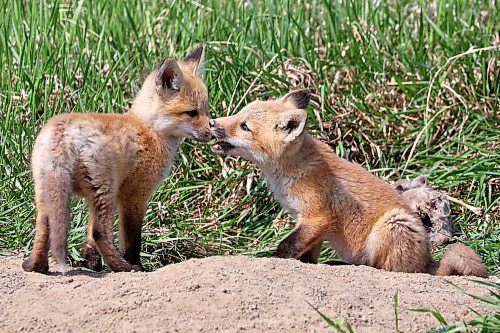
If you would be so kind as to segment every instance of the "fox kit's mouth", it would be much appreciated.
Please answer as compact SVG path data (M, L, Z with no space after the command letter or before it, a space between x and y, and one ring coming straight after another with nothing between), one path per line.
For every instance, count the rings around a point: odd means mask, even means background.
M192 138L197 141L205 142L209 142L211 139L211 132L207 131L205 132L196 132L192 134Z
M228 151L235 147L234 146L228 142L224 141L219 141L211 145L211 149L218 155L223 154Z

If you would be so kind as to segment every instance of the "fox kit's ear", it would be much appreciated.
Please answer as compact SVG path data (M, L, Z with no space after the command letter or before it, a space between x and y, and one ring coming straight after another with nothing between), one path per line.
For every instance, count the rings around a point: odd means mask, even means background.
M199 77L202 77L204 70L204 46L201 46L196 49L189 55L183 60L189 67L192 71L193 74Z
M155 81L157 88L161 91L171 93L179 91L184 79L183 80L183 75L181 70L177 63L174 59L165 59L159 69Z
M285 142L291 142L301 135L304 130L307 119L307 112L303 109L294 109L282 113L277 127L278 130L285 134Z
M308 89L305 89L301 90L293 91L281 98L283 102L289 104L295 108L300 109L306 109L309 103L311 95L310 91Z

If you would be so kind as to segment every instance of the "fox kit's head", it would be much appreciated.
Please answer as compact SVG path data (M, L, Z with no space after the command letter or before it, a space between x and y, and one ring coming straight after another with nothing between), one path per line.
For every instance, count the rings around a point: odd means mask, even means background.
M199 47L191 54L182 60L178 61L170 58L164 60L160 66L147 77L141 89L132 106L132 112L148 123L157 131L169 136L192 138L197 140L206 141L210 140L211 136L209 124L210 119L207 89L202 79L204 60L204 47Z
M310 92L305 89L291 92L285 96L275 100L265 101L256 101L246 106L236 115L211 120L212 133L217 142L211 147L216 154L226 154L240 156L260 164L270 160L277 160L285 154L298 148L302 141L307 118L306 109L310 99Z

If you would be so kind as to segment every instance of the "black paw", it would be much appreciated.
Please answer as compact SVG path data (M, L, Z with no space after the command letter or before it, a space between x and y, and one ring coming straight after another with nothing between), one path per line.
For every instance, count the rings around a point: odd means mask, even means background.
M85 260L81 263L83 267L99 272L103 270L102 260L101 256L98 250L87 242L88 241L85 241L82 246L82 256Z

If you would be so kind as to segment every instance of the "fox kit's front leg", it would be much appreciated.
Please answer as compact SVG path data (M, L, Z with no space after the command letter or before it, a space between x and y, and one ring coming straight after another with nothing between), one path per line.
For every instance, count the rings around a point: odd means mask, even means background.
M322 238L315 244L310 247L305 253L300 256L299 260L304 263L317 264L323 242Z
M92 232L92 236L96 244L99 251L110 268L115 272L124 271L129 271L134 270L139 271L143 269L138 265L135 265L126 261L116 250L113 244L113 219L115 208L114 195L111 193L106 195L102 195L96 194L93 200L89 200L89 206L93 212L91 213L95 218L93 221ZM98 189L96 192L98 193L107 191Z
M119 245L120 251L123 256L130 264L139 266L143 271L144 269L140 261L141 241L141 228L147 207L147 199L131 196L123 196L119 197ZM97 248L97 245L93 237L94 214L91 210L87 228L87 237L82 247L82 255L84 259L84 266L95 271L102 271L102 263L100 254Z
M304 262L313 263L317 262L321 246L325 232L328 228L328 220L321 218L299 218L298 226L296 228L287 238L280 243L276 252L275 256L282 258L289 258L300 259Z
M137 265L144 270L140 260L141 242L141 227L143 222L143 218L147 209L147 199L143 198L124 197L119 199L120 200L119 207L119 245L120 251L126 260L133 265Z
M83 265L86 267L95 271L101 271L103 267L102 266L102 258L97 248L97 246L93 238L93 231L94 219L95 219L93 210L90 210L88 222L87 227L87 237L82 246L82 256L84 259Z

